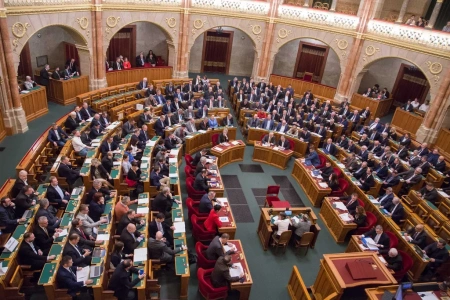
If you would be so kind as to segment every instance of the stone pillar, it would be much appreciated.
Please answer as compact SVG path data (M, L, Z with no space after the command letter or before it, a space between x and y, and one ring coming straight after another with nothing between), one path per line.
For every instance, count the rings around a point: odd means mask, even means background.
M77 49L79 58L80 70L81 74L88 75L90 79L91 78L95 78L95 73L94 75L93 69L95 69L95 67L91 68L91 65L93 65L93 63L90 56L89 49L87 46L83 45L75 44L75 46Z
M97 89L107 87L106 74L105 60L103 48L103 37L102 14L102 7L101 0L93 0L94 2L93 11L94 9L94 18L93 20L95 28L95 40L93 41L95 45L94 61L94 65L96 69L97 76L93 82L93 86Z
M172 40L166 40L168 48L168 65L173 67L173 75L172 73L173 78L184 78L188 77L187 72L186 74L182 74L184 76L179 76L180 74L177 70L177 58L178 60L177 54L175 50L175 46Z
M304 6L305 7L309 7L310 5L309 4L310 0L305 0L304 3L303 7Z
M5 11L3 5L3 1L0 1L0 21L1 47L0 52L3 52L2 59L4 60L4 64L2 64L4 79L6 90L6 97L12 99L12 106L8 105L5 105L4 118L5 125L8 134L23 133L28 131L28 127L25 113L22 107L18 88L17 73L15 69L10 38L8 31L10 27L8 26Z
M443 0L437 0L437 1L434 7L432 14L428 23L426 27L428 29L433 29L434 26L437 18L439 14L440 10L442 6Z
M358 8L357 17L361 18L361 16L363 11L364 5L365 7L365 2L369 0L361 0Z
M331 3L330 11L335 12L336 10L336 8L338 0L332 0L332 5Z
M401 24L403 23L403 19L405 15L407 10L407 6L408 6L410 0L403 0L403 1L399 14L398 18L396 22L397 23Z
M180 13L179 36L178 49L178 53L175 52L175 48L172 42L172 46L174 47L172 50L177 59L173 60L173 64L168 65L173 67L173 78L184 78L188 77L188 68L189 52L188 48L189 28L190 17L189 14L189 0L183 0L184 10ZM170 57L171 53L170 46L169 49L169 57L168 62L172 61Z
M371 19L381 19L381 15L382 11L385 1L386 0L375 0L375 4L373 9L371 12L370 20Z

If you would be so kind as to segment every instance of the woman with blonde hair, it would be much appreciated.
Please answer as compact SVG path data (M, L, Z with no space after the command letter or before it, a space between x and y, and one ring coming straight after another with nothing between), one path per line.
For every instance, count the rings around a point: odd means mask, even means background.
M353 221L353 223L357 224L357 227L361 227L366 226L367 220L367 216L364 207L360 206L357 206L355 212L355 214L352 221Z
M111 176L102 164L99 159L95 158L93 158L91 162L90 173L91 180L93 180L97 179L101 181L107 185L113 188L114 188L111 183L112 182L112 178Z

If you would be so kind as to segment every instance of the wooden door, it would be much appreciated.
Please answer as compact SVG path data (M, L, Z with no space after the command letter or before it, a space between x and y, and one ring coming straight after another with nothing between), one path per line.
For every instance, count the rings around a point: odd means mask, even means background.
M233 31L219 31L212 30L205 33L204 39L202 59L202 65L201 72L212 72L223 73L228 74L230 62L232 42L233 42Z
M20 61L18 69L18 77L23 79L27 76L31 76L33 78L34 73L31 66L31 58L29 46L29 43L27 42L22 50L20 54Z
M123 28L117 32L111 40L107 51L107 55L108 61L114 62L118 56L122 55L124 58L127 57L133 67L135 66L136 46L136 25L131 25Z

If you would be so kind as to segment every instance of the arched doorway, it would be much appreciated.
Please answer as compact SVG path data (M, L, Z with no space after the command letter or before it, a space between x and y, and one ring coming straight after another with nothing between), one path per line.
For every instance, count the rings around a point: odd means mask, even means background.
M362 94L375 85L378 84L380 89L386 88L390 95L390 97L394 99L393 105L400 106L407 102L410 99L418 98L419 102L422 103L426 100L430 100L430 84L426 76L423 72L420 67L407 60L396 57L385 57L374 61L367 65L358 76L362 79L356 92Z
M290 41L281 46L274 58L272 73L278 75L302 79L306 76L314 82L333 87L337 87L341 71L340 61L339 57L333 48L319 40L310 38L298 38Z
M189 72L193 73L214 72L237 76L252 76L255 72L256 47L254 42L250 36L242 30L232 27L216 27L208 30L198 36L190 49L189 64Z
M146 57L150 50L152 50L156 57L156 66L173 66L172 61L176 61L176 55L174 51L170 51L173 46L171 37L158 25L147 21L137 21L126 25L121 28L113 35L109 41L109 44L106 50L106 58L111 66L118 56L122 55L124 58L128 58L133 68L136 67L136 58L142 51Z

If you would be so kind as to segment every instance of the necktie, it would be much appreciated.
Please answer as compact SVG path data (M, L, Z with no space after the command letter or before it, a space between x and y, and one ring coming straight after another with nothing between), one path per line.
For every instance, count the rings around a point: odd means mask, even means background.
M351 120L353 123L355 120L356 116L354 114Z
M70 267L68 269L70 273L75 277L73 278L76 278L76 274L74 273Z
M87 113L89 118L91 118L91 116L89 110L90 109L85 109Z
M78 245L73 245L73 246L76 250L81 257L82 255L79 249L78 250Z
M413 237L413 240L415 240L419 233L417 232L416 232Z
M83 231L79 228L78 230L83 238L86 239L86 237Z
M108 148L110 152L111 150L111 145L112 144L108 143Z
M58 193L62 200L63 198L64 200L64 194L60 187L59 186L59 185L55 187L55 189Z
M157 222L158 230L159 231L164 234L162 226L160 222Z
M328 153L330 150L330 146L332 145L328 145L327 148Z
M77 115L80 120L82 120L81 116L79 112L77 112Z

